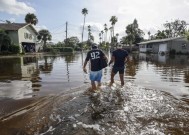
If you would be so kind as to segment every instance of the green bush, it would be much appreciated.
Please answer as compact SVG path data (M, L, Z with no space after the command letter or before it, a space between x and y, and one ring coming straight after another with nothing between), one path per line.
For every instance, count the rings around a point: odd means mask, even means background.
M20 52L20 47L17 45L10 45L9 47L9 51L14 54L16 54Z
M169 54L170 52L170 55L175 55L176 54L176 50L175 49L171 49L173 50L170 50Z
M60 52L73 52L74 51L72 47L62 47L64 48L60 48Z
M13 54L11 52L7 51L2 51L1 53L0 51L0 55L8 55Z
M73 49L76 51L81 51L81 48L78 46L77 46Z
M71 47L54 47L52 48L46 48L46 52L52 52L56 53L61 52L72 52L75 50Z

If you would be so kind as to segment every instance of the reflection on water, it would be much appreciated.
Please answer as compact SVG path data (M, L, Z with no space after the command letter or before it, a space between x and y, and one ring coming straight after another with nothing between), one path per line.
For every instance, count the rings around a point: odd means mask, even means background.
M187 82L189 75L188 77L189 67L189 61L188 56L178 56L170 57L166 55L163 56L159 55L152 55L140 54L139 57L139 63L137 68L135 68L137 73L136 73L134 81L135 83L149 88L153 88L158 89L169 92L174 95L179 97L182 96L189 95L189 88L188 90L189 83Z
M17 99L50 94L56 94L63 91L71 88L76 87L85 83L90 83L90 80L88 78L88 74L84 74L82 70L82 63L85 57L86 57L86 53L83 54L79 53L77 54L56 56L52 55L42 56L44 55L18 57L10 58L11 57L4 58L0 58L0 97L8 97ZM184 97L188 99L189 93L189 60L188 56L178 56L170 57L166 55L162 56L158 55L136 54L131 56L130 55L130 60L127 64L125 74L125 81L128 82L128 81L145 87L150 88L162 90L170 93L177 97ZM103 72L103 81L108 81L110 77L111 68L107 67ZM117 74L115 79L120 79Z

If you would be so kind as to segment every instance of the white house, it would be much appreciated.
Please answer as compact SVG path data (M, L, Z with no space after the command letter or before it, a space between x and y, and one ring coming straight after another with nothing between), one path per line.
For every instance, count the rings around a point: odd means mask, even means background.
M13 42L13 44L19 45L20 49L20 52L24 52L28 53L29 52L36 52L38 51L37 38L38 33L35 29L31 24L21 23L9 23L11 24L4 23L0 23L0 29L4 30L9 36L10 37L12 42Z
M144 42L139 43L139 50L140 52L144 52L161 53L169 53L174 50L176 54L177 53L189 53L189 41L184 37L173 37L175 38L170 38L162 39L152 40Z

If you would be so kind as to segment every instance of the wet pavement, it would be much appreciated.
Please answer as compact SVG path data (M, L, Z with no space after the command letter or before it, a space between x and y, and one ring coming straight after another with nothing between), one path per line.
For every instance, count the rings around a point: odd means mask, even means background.
M34 100L27 99L30 105L31 106L26 106L22 105L21 109L16 109L7 115L4 115L7 113L1 113L0 130L3 135L42 135L117 135L157 135L176 135L189 134L189 106L188 102L176 98L168 93L159 90L149 89L127 82L124 88L120 88L119 84L117 83L110 87L104 84L100 93L90 94L83 94L89 86L87 85L65 91L60 94L48 96Z

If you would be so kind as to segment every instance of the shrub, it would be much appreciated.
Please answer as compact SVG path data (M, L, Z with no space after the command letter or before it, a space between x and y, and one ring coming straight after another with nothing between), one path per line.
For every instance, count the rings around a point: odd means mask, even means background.
M20 52L20 47L17 45L10 45L9 50L11 53L16 54Z
M73 52L74 51L72 47L64 47L60 49L60 52Z
M149 50L147 50L146 53L148 54L153 53Z
M77 46L73 49L76 51L81 51L81 48L78 46Z
M176 54L176 50L175 49L171 49L173 50L170 50L169 54L170 52L170 55L175 55Z

